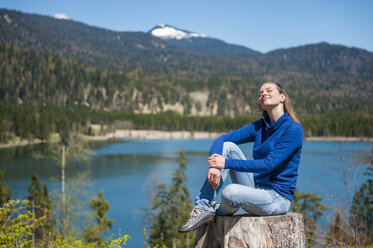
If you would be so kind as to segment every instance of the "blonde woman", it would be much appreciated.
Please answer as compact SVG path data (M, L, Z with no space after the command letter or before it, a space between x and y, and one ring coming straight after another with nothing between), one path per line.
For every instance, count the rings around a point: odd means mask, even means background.
M215 215L233 215L240 208L252 215L274 215L285 214L289 209L291 200L295 192L303 140L303 129L296 117L291 105L290 98L279 84L272 82L268 82L261 85L259 92L259 104L264 117L246 126L221 136L214 141L210 151L210 157L208 158L209 170L207 178L195 200L195 206L186 224L178 230L182 233L189 232L214 219ZM253 160L247 160L237 145L254 141L253 152ZM232 182L222 190L220 205L216 203L215 199L229 173Z

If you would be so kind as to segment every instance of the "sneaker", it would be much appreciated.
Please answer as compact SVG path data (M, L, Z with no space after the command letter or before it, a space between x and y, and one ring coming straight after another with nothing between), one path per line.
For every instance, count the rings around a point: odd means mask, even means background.
M206 223L212 222L215 217L215 212L212 212L194 208L190 214L188 222L178 230L181 233L185 233L190 232L196 229Z

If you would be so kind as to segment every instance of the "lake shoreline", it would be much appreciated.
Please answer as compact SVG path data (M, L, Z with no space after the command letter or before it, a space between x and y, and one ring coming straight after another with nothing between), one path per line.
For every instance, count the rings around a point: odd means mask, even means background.
M97 135L91 136L83 135L84 139L94 141L102 141L119 138L126 139L142 139L146 140L159 139L211 139L216 138L225 133L209 132L203 132L195 131L197 132L183 131L173 131L151 130L116 130L115 132L102 135ZM367 142L373 142L373 137L344 137L340 136L328 137L318 137L314 136L312 137L306 137L304 141L325 141L348 142L362 141ZM21 146L36 144L42 143L47 141L36 139L32 141L24 140L6 144L0 144L0 149Z
M90 140L105 140L113 138L136 139L201 139L216 138L225 133L209 132L201 132L179 131L172 131L150 130L117 130L113 133L110 133L105 135L89 136L84 136ZM330 137L324 136L320 137L314 136L309 137L305 137L305 141L330 141L347 142L358 141L373 142L373 138L365 137L348 137L338 136Z

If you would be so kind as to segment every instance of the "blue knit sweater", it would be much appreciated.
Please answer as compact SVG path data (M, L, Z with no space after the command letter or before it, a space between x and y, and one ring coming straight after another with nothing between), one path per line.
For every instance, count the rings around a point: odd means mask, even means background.
M253 160L225 159L225 168L243 172L249 172L254 173L254 180L257 185L267 186L272 188L281 195L291 201L295 192L303 140L303 130L301 125L291 119L289 115L285 112L271 127L269 120L261 119L254 122L246 126L221 136L215 140L210 150L210 156L215 153L221 155L224 142L229 141L238 145L249 142L254 142L253 151Z

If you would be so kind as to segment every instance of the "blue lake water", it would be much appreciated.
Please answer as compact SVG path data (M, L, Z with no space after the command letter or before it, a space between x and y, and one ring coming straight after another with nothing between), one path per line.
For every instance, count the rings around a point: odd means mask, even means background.
M115 142L94 150L96 154L89 161L75 161L67 165L66 172L68 177L84 171L90 171L92 187L95 197L98 190L103 190L105 198L110 204L109 218L115 220L111 233L118 234L118 230L131 236L126 247L142 247L143 239L144 217L140 210L146 206L147 200L146 190L150 189L154 180L159 183L164 182L169 183L172 177L172 173L179 165L176 159L181 148L186 153L188 186L193 199L206 177L208 168L207 161L208 152L213 140L209 139L187 140L123 140L119 139ZM358 187L365 179L363 174L364 166L356 166L358 158L362 156L362 151L371 149L373 142L330 142L304 141L297 187L298 191L316 193L323 198L323 203L332 207L336 207L346 201L346 189L340 177L345 173L348 184L352 187ZM50 178L60 178L60 170L55 161L45 158L36 158L30 155L38 146L32 146L36 148L24 147L0 149L0 170L4 170L6 175L5 182L12 188L12 199L25 197L32 173L36 170L41 181L47 183L50 191L59 187L59 184ZM248 159L251 159L252 144L246 144L240 146Z

